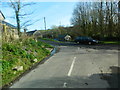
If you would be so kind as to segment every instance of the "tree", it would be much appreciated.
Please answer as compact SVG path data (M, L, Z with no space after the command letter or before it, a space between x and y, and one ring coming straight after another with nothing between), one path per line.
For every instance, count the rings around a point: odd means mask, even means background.
M118 37L119 41L120 39L120 29L119 31L120 25L120 0L118 3L118 26L117 31L119 39Z
M103 12L103 2L100 2L99 5L100 8L98 9L99 17L99 29L101 38L102 38L104 37L103 24L104 17Z
M118 18L120 24L120 0L118 3Z
M117 7L120 7L120 0L119 3L111 1L112 2L103 1L105 2L100 1L102 2L85 2L87 3L79 2L76 6L76 7L73 12L73 16L71 20L71 24L75 27L80 27L77 29L77 33L79 33L79 35L83 35L88 36L95 37L99 39L110 38L118 37L119 35L118 34L119 30L118 28L120 25L118 25L120 22L120 14L117 13L120 11L120 9Z
M35 3L23 3L21 0L10 0L10 2L8 2L9 6L14 10L14 13L15 13L15 19L16 19L17 29L18 30L18 35L21 36L21 29L22 27L26 28L28 26L32 25L31 20L27 20L27 21L22 22L22 18L23 18L29 15L31 15L33 12L30 12L30 13L24 13L22 12L28 6L35 4ZM21 23L22 22L22 23Z
M71 20L72 24L76 27L78 28L78 32L82 35L86 35L86 29L85 28L87 20L86 19L86 15L87 17L86 12L87 12L86 9L86 4L84 2L80 3L82 2L78 3L76 8L74 9L73 14L73 18Z

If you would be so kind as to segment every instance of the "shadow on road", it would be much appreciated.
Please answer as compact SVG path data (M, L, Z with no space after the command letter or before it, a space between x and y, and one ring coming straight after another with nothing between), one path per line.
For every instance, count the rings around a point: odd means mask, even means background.
M119 87L120 88L119 84L120 82L120 67L115 66L111 66L110 69L111 69L111 73L107 74L107 73L102 74L102 79L107 80L107 81L109 84L111 88L118 88Z

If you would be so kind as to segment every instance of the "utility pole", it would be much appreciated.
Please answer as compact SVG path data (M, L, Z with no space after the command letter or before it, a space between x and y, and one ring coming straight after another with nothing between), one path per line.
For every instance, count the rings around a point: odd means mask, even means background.
M61 26L61 22L60 20L60 25L58 26Z
M47 34L46 27L46 20L44 16L44 21L45 33L45 38L47 38Z
M44 16L44 21L45 31L46 29L46 20Z

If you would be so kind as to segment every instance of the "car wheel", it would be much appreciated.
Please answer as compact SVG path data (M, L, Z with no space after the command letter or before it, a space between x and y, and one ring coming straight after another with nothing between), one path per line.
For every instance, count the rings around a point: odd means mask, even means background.
M91 43L93 42L88 42L89 45L93 44Z

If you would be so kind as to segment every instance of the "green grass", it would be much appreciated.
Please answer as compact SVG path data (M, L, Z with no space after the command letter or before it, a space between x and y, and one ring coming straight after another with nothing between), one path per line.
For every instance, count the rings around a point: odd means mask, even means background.
M46 40L55 42L64 43L62 41L58 41L53 39L47 38L41 38L39 39Z
M38 61L39 62L44 59L44 58L50 54L50 53L51 52L44 48L53 48L52 46L42 42L36 42L35 40L29 39L28 40L24 40L22 43L18 42L10 43L3 42L2 47L2 59L0 59L0 64L3 64L1 65L0 66L0 71L2 71L1 75L2 77L2 81L1 83L0 81L0 86L2 82L2 85L2 86L7 85L12 81L16 79L21 74L27 70L33 65L38 62L34 62L32 61L36 58ZM15 71L12 69L16 66L23 66L23 71Z
M120 41L100 41L101 44L109 44L120 45Z

